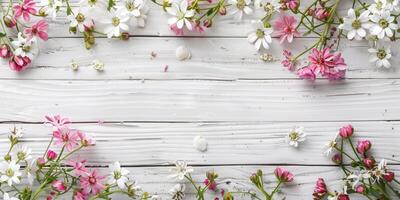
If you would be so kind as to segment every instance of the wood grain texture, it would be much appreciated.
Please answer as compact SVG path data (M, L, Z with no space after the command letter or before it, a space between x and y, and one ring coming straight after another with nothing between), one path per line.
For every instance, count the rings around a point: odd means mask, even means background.
M70 126L91 134L97 139L97 146L83 152L82 156L88 159L89 165L104 166L113 161L119 160L123 165L133 166L150 165L167 165L178 159L186 160L192 164L199 165L218 165L231 164L247 165L251 164L328 165L334 164L323 153L326 145L346 122L330 122L308 123L304 122L292 123L259 123L253 122L245 123L136 123L74 124ZM361 139L369 139L373 144L373 153L377 160L383 158L388 159L390 163L399 163L400 157L400 148L397 144L400 139L400 122L353 122L356 131L354 141ZM51 135L51 129L41 124L17 124L25 129L24 144L34 149L34 154L38 155L45 150ZM295 126L304 126L307 134L307 141L297 149L289 146L284 140L289 130ZM0 156L8 150L6 135L12 124L0 124ZM196 150L193 146L193 138L200 134L208 140L208 150L203 153Z
M61 113L72 118L77 122L94 121L161 121L293 121L331 121L378 120L399 120L400 104L398 100L400 89L399 80L349 80L340 82L330 83L324 81L313 83L300 80L242 81L149 81L44 81L20 80L1 80L0 85L0 93L3 94L1 103L0 121L16 121L37 122L42 121L44 115L50 113Z
M265 62L260 59L260 55L245 38L154 38L142 37L124 41L112 40L98 37L97 44L91 52L84 48L81 38L56 38L42 44L40 54L29 69L22 73L17 73L9 69L6 62L0 66L0 79L18 79L81 80L117 79L121 80L140 79L195 79L218 80L259 79L298 79L298 76L282 67L282 50L287 49L299 53L314 41L310 39L303 38L290 45L280 45L276 39L268 53L274 56L274 62ZM387 70L378 70L373 64L369 63L368 45L361 42L343 43L341 49L349 69L347 75L347 79L386 78L400 78L400 71L395 68ZM192 59L185 61L178 61L175 57L175 50L179 45L184 45L190 48ZM100 73L88 66L94 59L98 59L105 63L105 71ZM74 60L81 66L77 72L71 69L69 63ZM400 59L392 58L393 66L400 65ZM151 52L158 54L155 58L151 58ZM398 53L398 48L394 48L393 53ZM168 65L168 71L164 72L165 65Z

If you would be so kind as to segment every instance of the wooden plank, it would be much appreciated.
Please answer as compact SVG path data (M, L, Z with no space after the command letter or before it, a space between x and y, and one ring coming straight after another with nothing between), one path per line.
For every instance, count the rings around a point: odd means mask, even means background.
M186 160L193 164L200 165L247 164L278 164L329 165L334 164L323 154L326 143L332 139L340 127L346 124L346 122L319 122L307 123L303 122L291 123L247 122L249 123L129 123L117 124L113 123L99 124L74 124L70 126L91 134L97 139L97 146L83 152L83 157L87 158L90 165L103 166L114 160L119 160L122 164L130 166L145 165L166 165L178 159ZM361 139L369 139L373 144L373 155L379 160L383 158L388 159L390 163L400 163L400 149L397 144L400 139L400 122L353 122L356 131L354 141ZM39 156L46 149L52 129L41 124L21 124L25 131L23 143L33 149L35 156ZM293 126L304 126L307 134L307 141L301 145L298 149L291 147L285 143L285 136ZM8 141L6 135L13 124L0 124L0 155L5 154L8 149ZM193 138L200 134L208 140L208 150L202 154L193 147Z
M192 38L188 39L166 38L134 38L128 41L123 41L103 39L97 39L97 46L91 51L87 51L82 45L82 39L74 38L68 39L64 38L52 39L41 45L41 53L29 69L22 73L17 73L9 69L8 64L4 62L0 68L0 79L62 79L73 80L124 79L197 79L220 80L255 79L298 79L297 75L287 70L280 64L283 58L281 53L285 49L289 49L296 53L300 52L314 41L310 39L302 39L290 45L280 45L277 40L268 53L274 56L274 62L265 62L260 59L260 54L243 38ZM344 57L349 67L347 78L400 78L400 71L394 68L400 64L400 59L392 59L393 70L377 70L375 66L368 61L367 45L361 42L344 43L341 48ZM175 57L175 49L181 45L185 45L190 48L192 59L185 61L178 61ZM105 63L105 71L100 73L88 65L95 59L99 59ZM80 66L78 71L74 71L68 66L73 58ZM157 53L156 57L152 59L151 52ZM164 72L165 65L168 65L168 71ZM393 53L398 53L399 49L393 49Z
M315 83L299 80L243 81L111 81L44 81L22 80L0 80L0 91L2 95L0 103L1 110L0 115L0 121L18 121L35 122L42 121L42 116L48 113L61 113L72 118L77 122L96 121L159 121L275 121L337 121L360 120L399 120L400 105L398 98L400 91L399 79L392 80L350 80L332 83L322 81Z

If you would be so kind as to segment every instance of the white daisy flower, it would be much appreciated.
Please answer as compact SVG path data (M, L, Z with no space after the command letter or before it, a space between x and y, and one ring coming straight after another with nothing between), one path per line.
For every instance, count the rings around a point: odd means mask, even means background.
M347 180L349 184L351 184L353 189L355 189L356 186L365 179L367 179L371 178L371 175L366 171L361 171L358 173L352 173L347 176L346 179Z
M26 167L24 171L25 171L27 180L29 185L33 185L35 178L35 174L37 170L37 163L36 159L33 159Z
M292 129L291 129L286 137L286 139L287 143L291 146L298 147L299 143L305 141L306 139L306 133L304 131L304 127L297 127Z
M79 3L79 4L81 7L85 7L89 8L90 12L104 12L104 10L106 10L108 6L108 1L100 0L81 0Z
M324 152L325 155L328 156L330 155L335 148L337 144L337 139L339 134L336 134L334 138L325 145L326 149Z
M144 4L143 0L126 0L120 3L123 5L118 6L117 9L119 9L123 15L126 15L130 17L138 17L141 15L141 11L144 5Z
M387 161L384 159L382 159L376 168L371 171L374 178L373 181L374 182L378 181L383 178L383 177L386 173L387 167Z
M228 3L231 4L231 5L228 12L235 17L234 18L234 19L239 20L241 20L243 16L243 12L244 13L248 15L252 14L253 11L250 6L251 2L251 0L229 0Z
M10 196L8 193L4 193L3 198L3 200L20 200L18 198Z
M183 200L183 199L185 195L184 190L185 192L185 185L183 184L176 184L174 187L169 190L169 194L172 196L172 200Z
M398 25L394 23L395 17L391 16L391 15L390 11L385 10L381 10L383 11L373 13L370 17L370 20L375 23L373 23L370 28L370 31L372 35L376 35L379 39L383 39L385 36L390 37L392 37L394 33L398 28Z
M186 0L182 0L179 4L179 2L173 2L171 6L166 8L167 13L168 13L174 17L169 18L168 23L170 26L176 24L177 29L182 29L185 24L188 30L192 30L194 28L193 27L191 23L191 18L194 16L195 12L194 10L188 9L188 3Z
M21 146L21 145L17 147L15 153L15 157L19 159L17 160L23 161L32 159L32 155L31 154L32 150L26 146Z
M34 41L33 39L29 39L23 36L21 32L20 33L19 31L17 40L12 41L12 44L14 47L15 48L14 53L16 56L20 56L24 57L26 56L30 58L31 59L33 59L34 55L34 51L35 49L34 45Z
M366 29L369 29L370 25L369 20L370 11L367 10L361 13L360 16L356 16L354 9L349 9L348 12L348 17L343 19L345 23L341 24L340 24L338 28L348 31L347 36L347 38L351 40L351 39L355 38L356 40L360 40L366 36L367 34Z
M279 0L255 0L254 3L254 7L257 9L261 9L268 15L270 15L276 12L279 12L281 7L281 4Z
M41 1L40 5L43 6L44 10L44 13L52 18L52 20L55 20L57 16L57 13L60 9L63 4L62 5L62 1L56 0L41 0Z
M176 167L170 171L174 172L173 173L173 174L168 176L171 178L174 178L178 180L182 180L184 179L186 175L191 174L189 173L193 172L193 168L189 166L186 165L188 164L184 161L176 161L175 163Z
M129 31L129 25L128 27L127 23L129 20L129 16L124 14L121 10L112 10L107 17L104 18L99 21L106 26L104 28L104 33L106 33L108 38L117 37L119 37L123 31L124 32Z
M383 67L388 68L392 67L389 61L392 56L391 53L390 46L385 47L387 48L384 47L380 48L381 47L367 49L370 54L371 52L370 61L371 63L375 63L375 66L379 68Z
M121 167L119 162L115 162L114 164L109 165L110 174L110 179L108 180L108 184L112 184L116 183L120 189L125 189L126 187L126 183L127 183L129 179L128 177L129 171L126 169Z
M13 160L9 162L3 161L0 165L0 182L7 182L7 183L10 187L14 184L12 183L19 184L20 182L21 172L19 171L20 167L20 165L15 163L17 162L14 160Z
M88 7L81 7L73 11L73 14L67 16L67 18L70 22L70 27L72 27L77 28L80 32L84 32L86 27L90 27L93 26L93 19L89 16L89 12L87 8Z
M271 28L265 28L263 22L260 20L253 22L254 30L254 32L251 32L248 36L248 38L247 38L250 43L254 44L255 49L258 50L263 46L264 49L269 49L269 44L273 42L272 41L271 35L273 31L273 29Z

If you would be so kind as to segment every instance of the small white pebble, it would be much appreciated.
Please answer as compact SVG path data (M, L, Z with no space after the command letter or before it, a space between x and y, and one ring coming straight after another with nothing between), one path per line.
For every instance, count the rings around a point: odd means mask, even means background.
M93 60L91 64L91 65L95 70L99 71L103 71L104 69L104 63L96 59L97 60Z
M191 58L191 54L189 49L185 46L179 46L176 50L176 58L181 61L186 60Z
M193 144L196 149L197 150L201 152L203 152L207 151L207 149L208 143L206 139L201 136L196 136L193 140Z
M71 69L75 71L78 70L79 66L77 62L76 64L76 62L73 58L70 63L70 65Z

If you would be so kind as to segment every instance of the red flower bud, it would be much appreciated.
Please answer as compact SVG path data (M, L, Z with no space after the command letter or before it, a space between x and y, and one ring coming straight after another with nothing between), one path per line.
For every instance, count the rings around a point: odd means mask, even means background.
M383 174L383 178L388 182L392 182L393 181L395 176L394 172L387 172L384 176Z
M50 149L47 153L47 156L48 160L55 160L57 157L57 153L51 150Z

